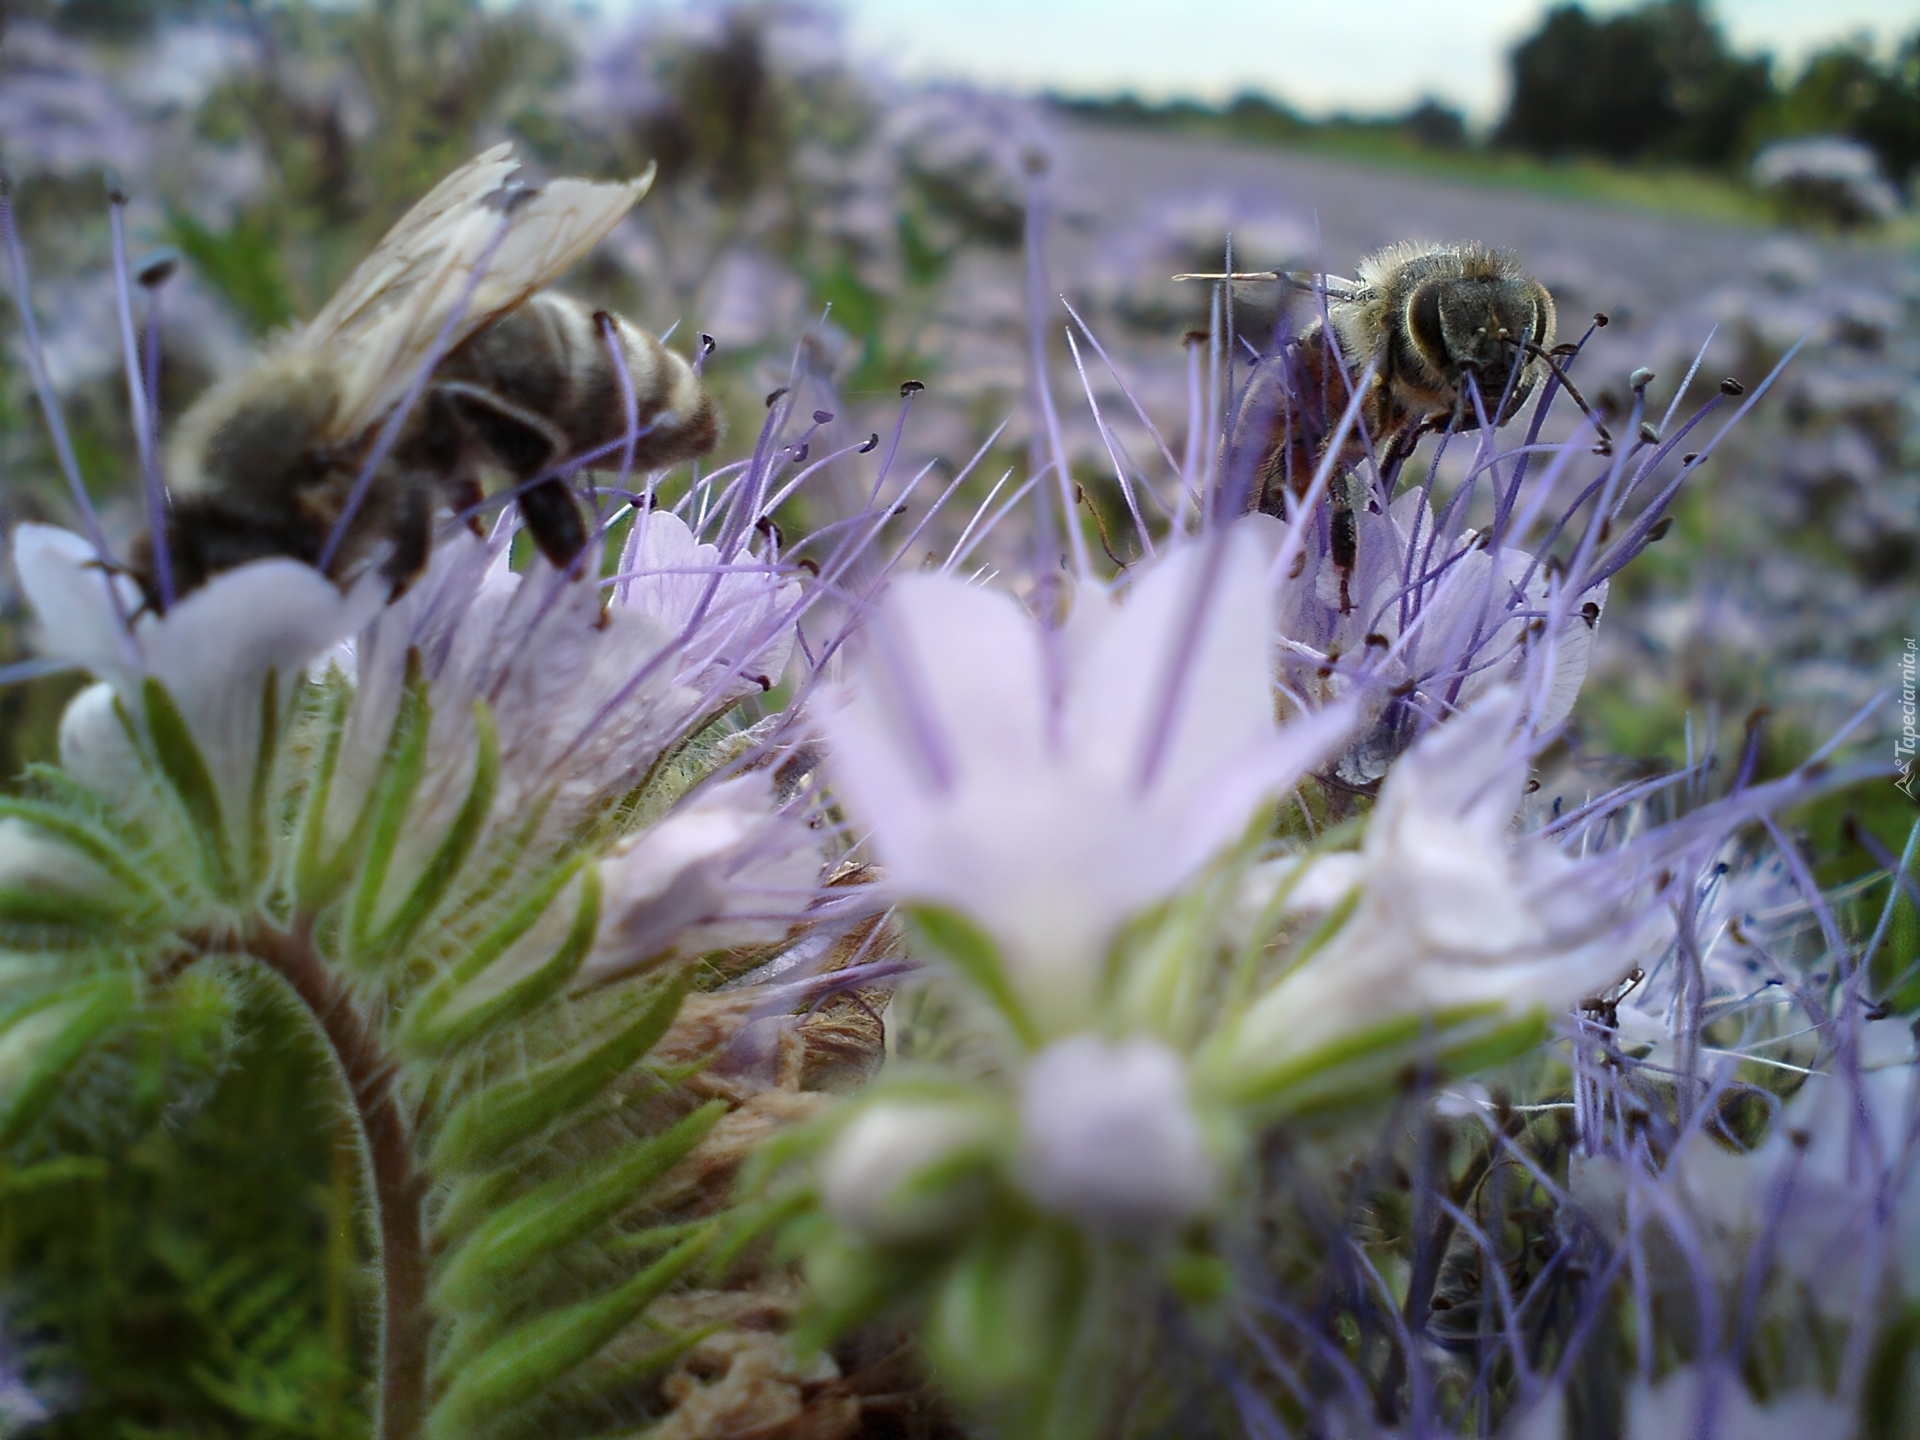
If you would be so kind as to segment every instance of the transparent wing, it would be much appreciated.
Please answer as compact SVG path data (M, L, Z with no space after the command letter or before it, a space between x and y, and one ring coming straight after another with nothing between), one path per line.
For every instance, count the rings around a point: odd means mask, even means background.
M449 349L553 281L613 229L650 186L655 170L627 182L606 183L561 178L535 190L517 186L512 179L519 167L508 144L493 147L447 176L393 227L315 318L289 342L290 348L316 355L341 382L341 402L328 429L333 440L348 440L368 429L403 398L484 258L488 262L448 339ZM511 225L489 260L486 253L508 217Z

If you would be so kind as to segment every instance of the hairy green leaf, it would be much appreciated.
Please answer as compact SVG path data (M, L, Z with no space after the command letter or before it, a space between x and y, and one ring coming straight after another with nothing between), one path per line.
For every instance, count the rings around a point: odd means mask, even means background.
M470 1170L495 1162L505 1150L536 1133L564 1122L647 1054L670 1027L692 982L688 974L667 985L638 1020L582 1055L549 1063L527 1076L471 1093L455 1108L433 1143L430 1162L439 1172Z
M542 1257L582 1237L642 1201L648 1187L682 1159L709 1132L727 1110L725 1102L714 1099L665 1132L552 1179L495 1212L464 1241L435 1280L432 1293L437 1307L460 1310L476 1306Z
M708 1231L681 1243L661 1259L606 1294L539 1317L503 1334L478 1356L461 1366L428 1419L427 1432L434 1440L459 1440L481 1421L537 1397L597 1353L698 1260L711 1237Z
M558 867L509 916L423 994L413 1008L403 1033L408 1047L426 1053L442 1053L462 1046L526 1015L558 993L584 961L599 923L599 873L594 866L576 861ZM533 928L570 882L579 882L579 899L571 931L546 960L517 970L511 966L513 945Z

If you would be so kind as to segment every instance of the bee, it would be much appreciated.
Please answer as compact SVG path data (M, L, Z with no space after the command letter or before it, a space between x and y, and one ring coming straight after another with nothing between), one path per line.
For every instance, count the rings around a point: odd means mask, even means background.
M1336 455L1330 489L1330 552L1341 575L1342 609L1352 608L1347 586L1355 560L1355 474L1371 447L1383 469L1409 452L1422 433L1446 424L1455 429L1477 429L1482 408L1495 426L1510 420L1554 361L1555 308L1548 291L1510 255L1473 242L1449 245L1399 244L1363 260L1356 280L1277 272L1179 277L1218 280L1274 280L1325 297L1325 315L1255 368L1227 437L1227 475L1250 476L1249 506L1284 518L1290 498L1303 498L1352 399L1351 386L1372 370L1355 424ZM1466 383L1470 375L1481 399L1477 408Z
M500 144L449 174L392 228L310 323L279 340L254 367L204 394L182 417L167 447L165 473L171 495L165 549L175 596L236 565L271 556L292 557L344 579L377 558L396 595L426 565L437 511L470 512L483 498L480 476L490 465L505 471L515 485L522 518L539 549L555 567L568 567L589 544L587 521L561 472L569 462L630 439L633 464L651 469L703 454L718 440L718 413L689 362L631 323L543 289L613 229L651 185L653 172L618 184L559 178L537 188L518 182L511 146ZM154 609L161 608L157 546L149 534L136 543L130 569ZM369 464L373 465L356 509L352 495Z

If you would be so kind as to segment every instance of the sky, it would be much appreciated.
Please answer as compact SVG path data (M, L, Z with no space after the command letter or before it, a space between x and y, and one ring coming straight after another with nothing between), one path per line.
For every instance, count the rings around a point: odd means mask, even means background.
M1179 96L1219 101L1248 88L1275 94L1308 113L1393 113L1431 94L1464 110L1478 123L1491 124L1505 104L1506 51L1535 28L1545 7L1540 0L840 0L856 52L885 58L897 72L917 78L956 78L1017 90L1051 89L1074 94L1110 94L1129 89L1151 100ZM1886 45L1920 27L1920 0L1718 0L1713 8L1737 50L1769 50L1791 66L1833 40L1866 31ZM1603 12L1629 8L1616 0L1589 1L1588 9Z

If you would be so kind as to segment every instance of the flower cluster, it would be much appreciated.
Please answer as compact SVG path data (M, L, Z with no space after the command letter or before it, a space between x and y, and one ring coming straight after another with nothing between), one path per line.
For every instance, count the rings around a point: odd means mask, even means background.
M404 593L275 558L235 567L152 614L101 538L23 524L12 551L46 659L92 675L62 718L59 763L0 803L0 1143L33 1136L96 1051L194 971L262 975L297 1003L351 1117L377 1256L380 1433L392 1438L605 1433L850 1435L901 1372L863 1359L906 1331L965 1425L1032 1440L1143 1433L1549 1434L1611 1383L1624 1436L1892 1433L1920 1295L1919 1067L1897 1011L1920 1003L1893 935L1912 845L1864 944L1773 815L1850 778L1824 762L1760 784L1751 745L1725 795L1706 798L1708 764L1588 795L1559 748L1601 633L1612 577L1649 541L1696 457L1667 462L1716 399L1664 441L1633 412L1638 444L1537 443L1565 370L1554 369L1519 447L1483 428L1459 483L1402 482L1403 446L1365 435L1357 475L1327 463L1289 518L1242 513L1221 420L1235 380L1216 343L1165 503L1148 519L1107 416L1094 416L1135 527L1133 561L1096 574L1045 376L1032 385L1051 460L1030 480L1042 574L1007 588L944 567L889 578L931 517L888 559L872 553L895 509L884 455L866 505L787 545L772 513L808 479L878 440L810 461L795 391L776 391L752 458L701 477L601 491L594 565L515 564L515 527L449 528ZM1003 210L997 154L929 124L914 154L977 181L982 212Z

